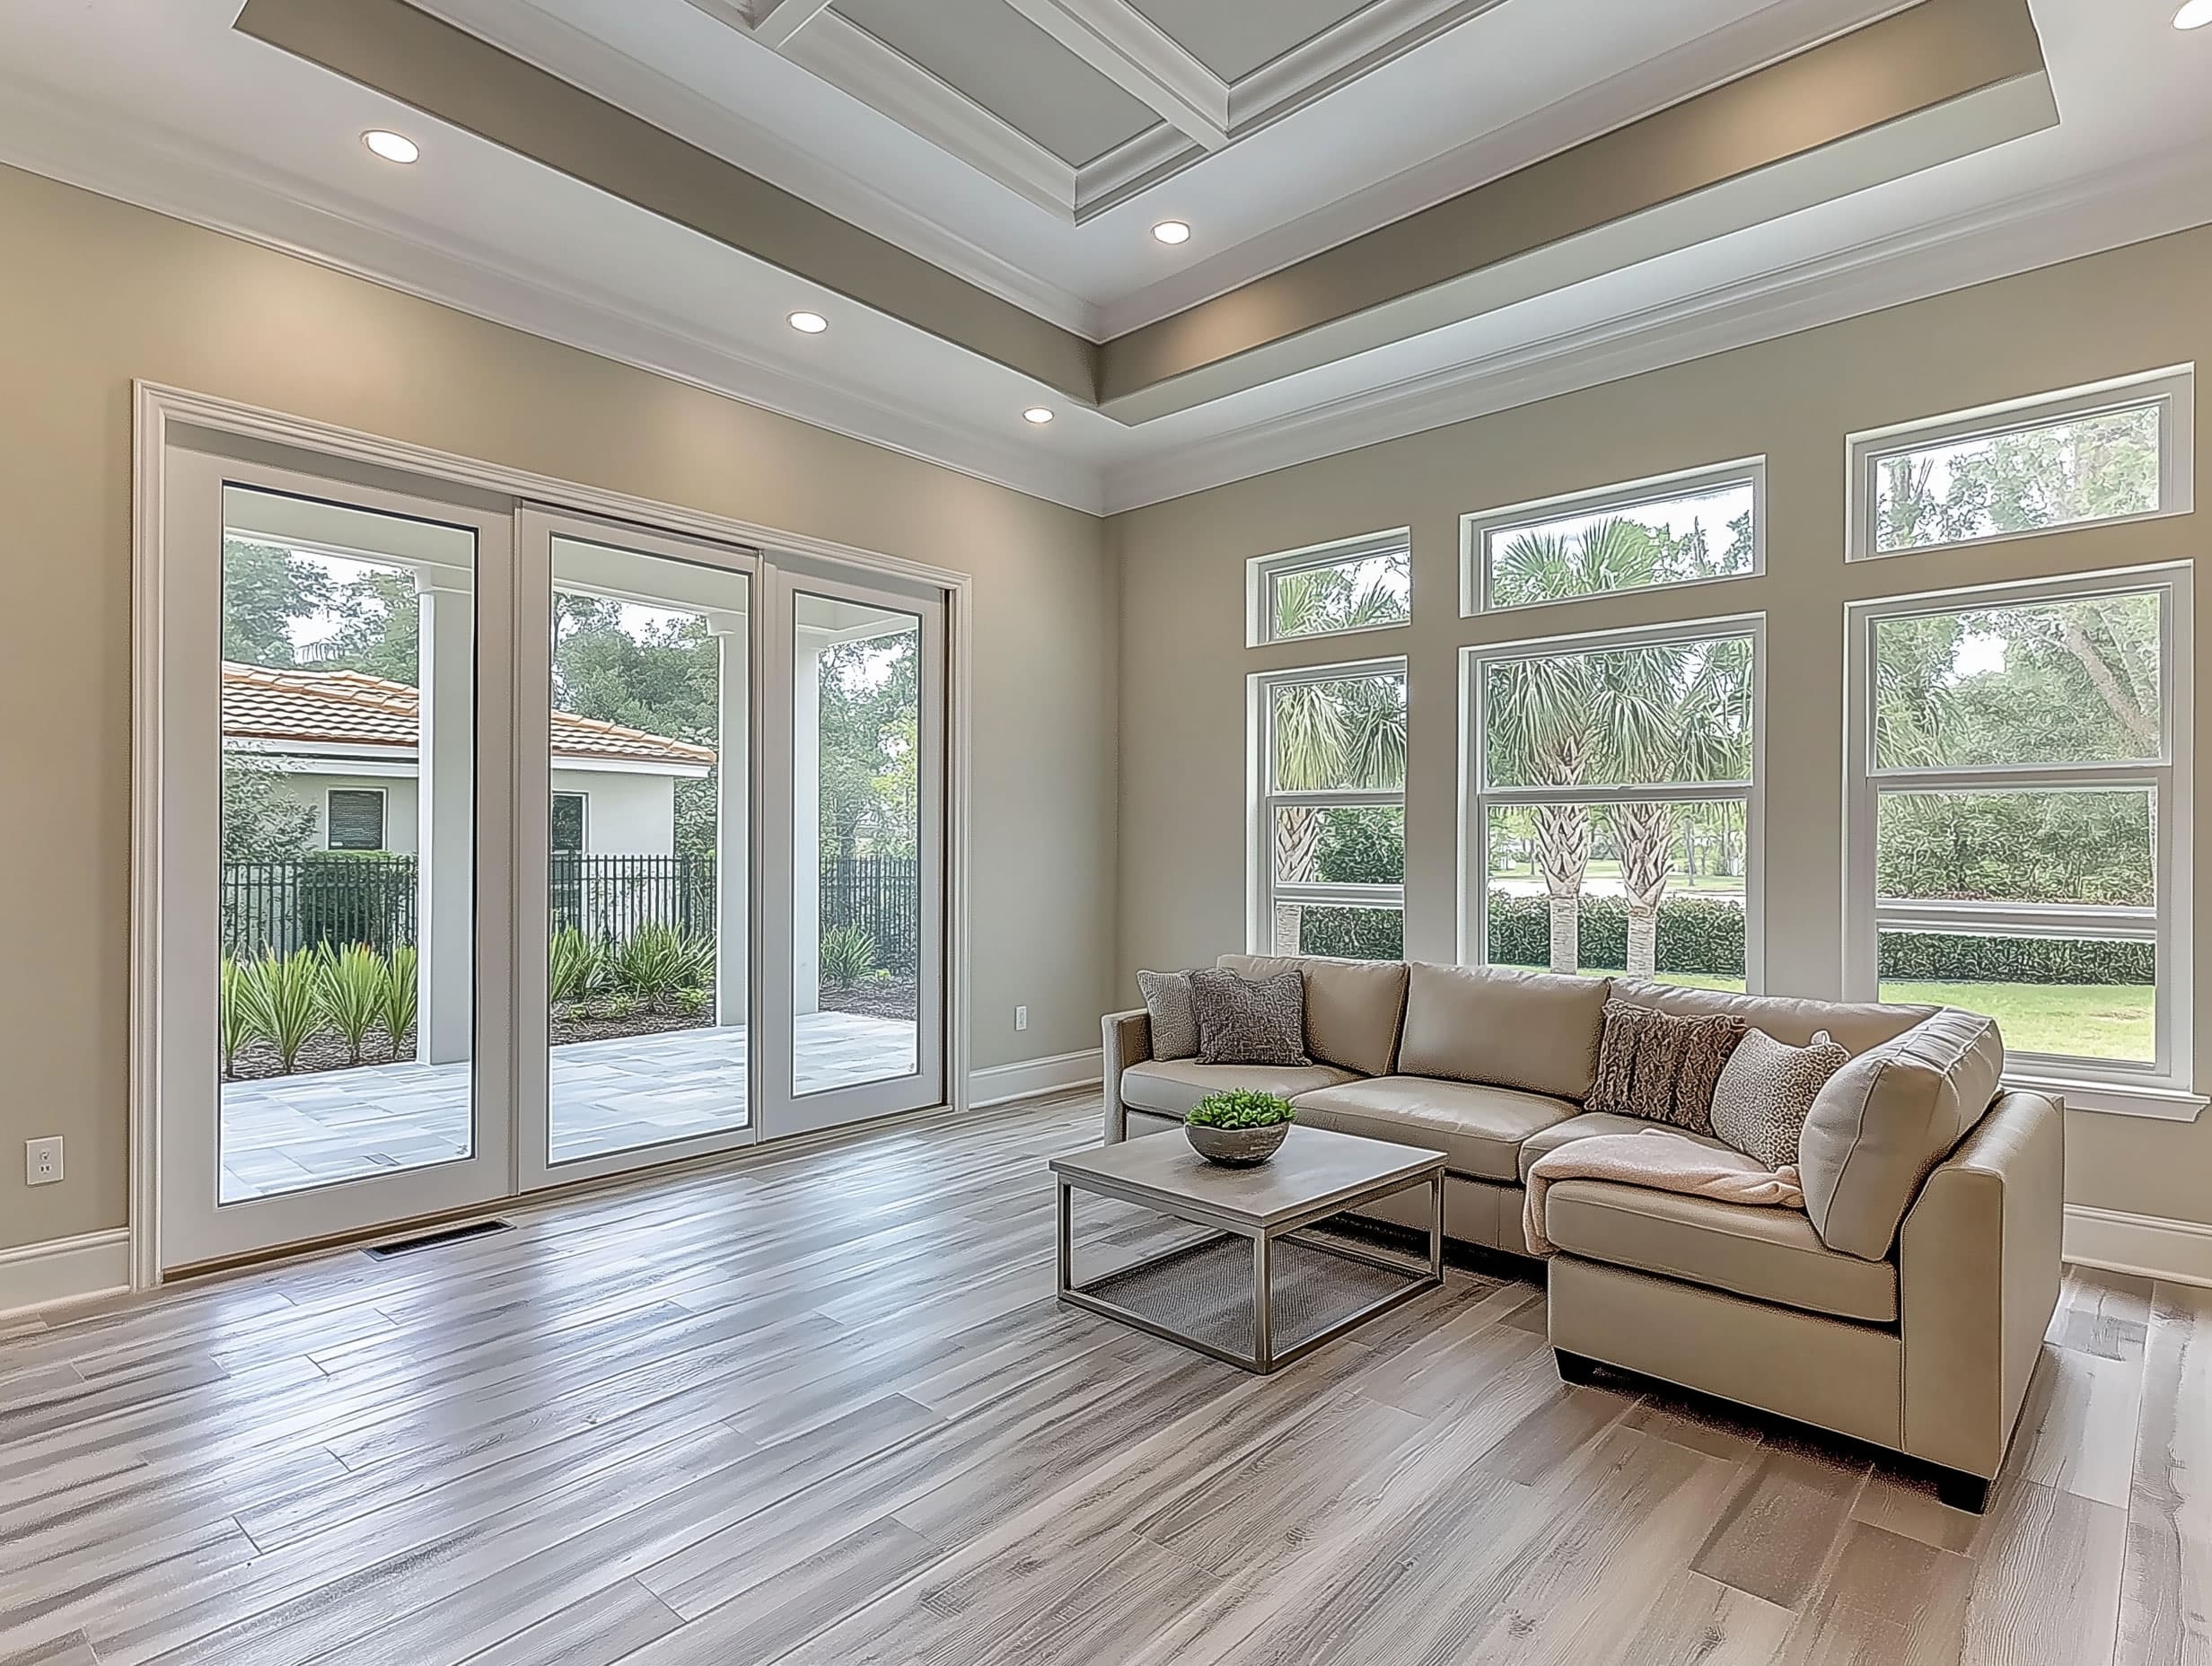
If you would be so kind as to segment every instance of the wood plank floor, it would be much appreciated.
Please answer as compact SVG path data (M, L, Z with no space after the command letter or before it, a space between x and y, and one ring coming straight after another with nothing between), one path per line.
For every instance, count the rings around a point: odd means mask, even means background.
M1543 1340L1540 1290L1497 1270L1454 1269L1446 1285L1264 1381L1053 1302L1050 1155L1095 1139L1096 1093L957 1122L912 1127L514 1215L517 1230L386 1262L341 1254L22 1328L0 1340L0 1661L59 1666L207 1662L221 1666L730 1666L882 1662L1575 1662L1579 1666L1750 1662L2179 1666L2212 1658L2212 1292L2082 1271L2070 1276L2007 1472L1986 1519L1944 1510L1918 1482L1839 1442L1623 1379L1563 1386ZM1080 1227L1084 1275L1159 1246L1168 1231L1135 1211L1089 1200Z

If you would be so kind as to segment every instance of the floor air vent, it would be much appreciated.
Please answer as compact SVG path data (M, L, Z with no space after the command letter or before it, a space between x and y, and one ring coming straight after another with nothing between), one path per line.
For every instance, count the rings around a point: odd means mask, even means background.
M367 1248L364 1253L373 1258L386 1259L434 1249L493 1233L512 1230L511 1223L502 1221L486 1221L432 1232L415 1237Z

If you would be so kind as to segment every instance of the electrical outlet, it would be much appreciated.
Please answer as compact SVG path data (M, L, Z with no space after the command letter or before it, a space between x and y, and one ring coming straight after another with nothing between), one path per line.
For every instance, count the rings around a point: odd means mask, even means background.
M27 1185L36 1186L59 1182L64 1177L64 1142L61 1136L27 1141L25 1146L25 1180Z
M1029 1018L1029 1011L1026 1005L1017 1005L1014 1010L1014 1030L1019 1031L1025 1031L1028 1027Z

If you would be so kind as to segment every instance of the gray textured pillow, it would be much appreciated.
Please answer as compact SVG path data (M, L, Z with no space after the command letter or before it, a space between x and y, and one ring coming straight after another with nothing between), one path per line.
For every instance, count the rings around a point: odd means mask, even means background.
M1189 972L1138 971L1136 975L1140 995L1148 1013L1153 1059L1165 1061L1192 1058L1198 1051L1198 1029L1192 999Z
M1210 969L1192 972L1189 981L1199 1033L1199 1063L1210 1065L1311 1065L1304 1046L1304 995L1303 976L1295 969L1268 978L1249 981L1232 970Z
M1849 1060L1849 1053L1821 1030L1803 1048L1789 1047L1752 1028L1740 1040L1715 1085L1711 1107L1712 1133L1728 1144L1775 1170L1797 1164L1803 1127L1814 1099L1829 1080Z

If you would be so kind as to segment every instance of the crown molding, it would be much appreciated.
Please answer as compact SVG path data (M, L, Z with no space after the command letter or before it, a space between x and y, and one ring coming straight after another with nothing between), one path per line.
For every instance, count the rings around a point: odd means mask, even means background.
M1173 127L1163 123L1130 139L1078 170L1075 218L1079 224L1182 171L1207 153ZM1093 307L1093 320L1102 320L1103 308ZM1105 340L1101 322L1101 333L1093 338Z
M2137 160L1959 216L1897 232L1595 324L1198 440L1105 471L1104 511L1115 513L1986 282L2212 222L2212 164L2199 152L2184 151Z
M823 374L819 364L777 357L639 307L633 299L540 270L523 270L512 258L356 202L313 197L293 180L247 158L173 131L140 127L128 132L34 84L0 75L0 162L198 225L1005 487L1093 513L1101 513L1099 480L1095 468L949 421L938 410L916 408Z
M988 292L1094 342L1103 338L1098 307L1088 299L1036 275L918 212L910 203L792 143L783 131L753 121L541 8L506 0L409 0L419 9L684 140L761 175ZM737 0L690 0L701 13L742 34L755 32ZM1067 213L1065 204L1047 205L1056 215Z
M755 39L773 48L781 48L792 36L827 9L830 0L753 0L747 22Z

